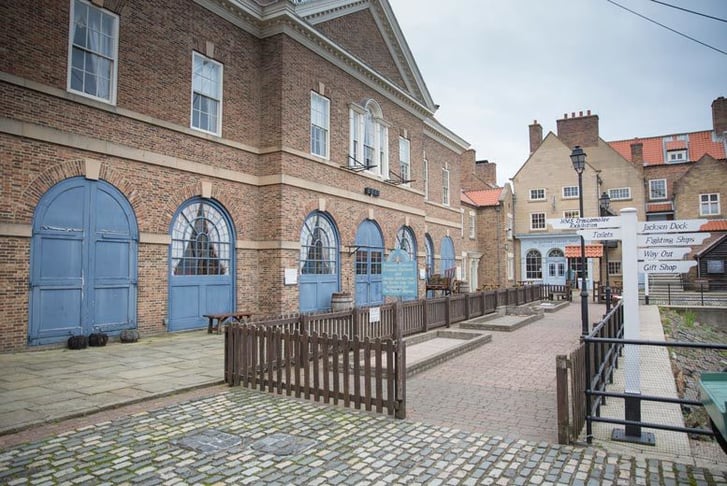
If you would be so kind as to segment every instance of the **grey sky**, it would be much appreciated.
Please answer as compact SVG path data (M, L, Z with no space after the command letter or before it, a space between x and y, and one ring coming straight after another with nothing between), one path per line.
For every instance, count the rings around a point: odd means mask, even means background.
M727 96L727 56L650 23L604 0L389 0L432 97L441 107L435 117L473 146L478 158L497 163L498 183L502 184L512 177L529 156L528 125L536 119L543 125L544 135L556 129L555 121L567 113L590 110L599 116L601 137L608 141L712 129L711 102L719 96ZM727 24L664 6L649 0L615 0L616 2L723 51L727 51ZM669 3L727 20L727 0L663 0Z

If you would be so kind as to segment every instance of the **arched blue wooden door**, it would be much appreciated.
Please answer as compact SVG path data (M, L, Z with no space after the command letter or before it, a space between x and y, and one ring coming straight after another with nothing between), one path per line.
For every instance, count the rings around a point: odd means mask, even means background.
M300 276L299 283L299 304L301 312L307 312L325 310L331 308L331 295L339 290L339 241L338 232L332 219L323 212L315 211L306 218L301 231L300 241L301 249L299 265Z
M355 265L356 285L356 306L378 305L383 303L382 264L384 252L383 238L378 225L370 220L363 221L357 231L355 244L357 248Z
M449 236L445 236L442 240L441 244L440 263L440 273L443 274L450 269L455 268L455 253L454 246L452 240Z
M171 230L172 242L170 253L169 299L169 331L176 331L201 328L207 325L205 314L230 312L234 310L234 237L230 220L223 208L211 200L196 198L182 205L173 219Z
M417 251L416 240L412 229L407 226L402 226L397 232L395 248L403 250L408 254L410 261L417 262ZM416 265L413 269L414 274L410 277L417 281L417 268ZM406 300L416 300L417 296L412 296Z
M35 211L31 247L31 293L29 343L33 345L63 341L70 335L89 334L94 331L113 332L136 327L137 272L138 228L132 208L121 192L105 181L93 181L78 177L66 180L54 186L44 195Z
M547 260L546 265L547 271L543 279L545 284L554 285L565 285L567 261L565 257L564 253L561 249L557 248L549 251L547 255Z

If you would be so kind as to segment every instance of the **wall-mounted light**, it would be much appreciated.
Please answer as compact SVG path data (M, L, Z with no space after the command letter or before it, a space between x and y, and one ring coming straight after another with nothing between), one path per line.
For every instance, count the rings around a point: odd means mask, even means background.
M369 187L365 187L364 190L364 194L368 196L377 197L379 197L380 193L381 192L377 189Z

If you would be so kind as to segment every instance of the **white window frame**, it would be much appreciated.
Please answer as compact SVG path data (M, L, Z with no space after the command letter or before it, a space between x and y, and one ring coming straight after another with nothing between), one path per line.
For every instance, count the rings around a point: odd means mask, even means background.
M653 201L660 200L667 200L667 179L649 179L649 200ZM654 197L655 187L655 186L659 185L663 185L663 197Z
M681 149L677 150L671 150L667 151L667 155L666 160L667 163L679 163L684 162L688 160L687 149Z
M621 260L609 260L607 269L608 273L608 275L621 275L622 273L622 264Z
M119 27L119 17L113 13L98 7L84 0L71 0L69 33L68 40L69 44L67 62L67 91L110 104L115 105L117 93L118 49ZM111 19L111 31L105 37L110 39L113 44L109 49L110 53L103 54L99 51L95 51L88 47L80 45L76 46L74 41L75 33L75 20L77 5L82 5L90 11L100 13L102 20L102 26L106 24L102 19ZM104 59L110 62L109 76L108 97L99 96L87 92L83 89L73 89L72 77L75 72L82 72L77 68L73 67L73 58L74 52L81 52L88 55L92 58ZM107 34L103 29L99 36Z
M536 188L534 189L530 189L529 192L529 200L532 201L545 201L546 199L546 192L545 188ZM542 192L542 197L538 197L541 190Z
M514 280L515 276L515 264L514 253L508 251L507 256L507 279L510 280Z
M619 188L613 188L608 190L609 197L611 201L627 200L631 200L631 187L621 187Z
M223 103L223 87L224 65L198 52L193 51L192 56L192 76L190 106L190 127L194 130L218 136L221 136L222 111ZM215 119L215 131L209 130L200 126L195 126L195 109L194 102L196 93L215 102L217 106L217 111ZM197 90L195 87L195 79L196 77L195 66L198 59L205 65L210 64L214 67L219 69L216 89L218 94L217 98L216 96L208 90ZM203 81L211 82L212 81L203 77Z
M512 213L508 213L506 216L505 224L506 238L509 240L513 240L513 230L514 218Z
M350 141L349 154L354 160L349 160L349 167L353 168L372 165L376 167L366 168L366 172L388 179L389 177L388 131L389 126L383 119L381 108L375 100L368 100L364 107L351 103L349 114L350 128ZM371 158L368 164L365 158L364 143L368 132L371 145ZM369 124L367 133L367 120Z
M706 270L708 274L721 274L725 273L725 261L722 259L706 259Z
M719 193L704 193L700 195L700 203L699 212L700 216L712 216L721 214L720 195Z
M449 169L442 167L442 204L446 206L450 206L449 183L450 185L449 174Z
M411 178L411 149L410 140L399 136L399 164L400 176L402 181L409 181ZM406 182L402 185L410 186L410 182Z
M576 186L566 186L562 187L562 198L565 199L575 199L579 198L579 186L575 185ZM566 193L570 192L570 194Z
M530 214L530 231L541 231L546 230L546 213L542 212L535 212ZM534 224L537 216L537 219L542 219L542 225L538 224L537 228Z
M311 91L311 119L310 142L310 148L311 154L328 160L330 156L330 100L314 91ZM318 139L314 133L324 136L322 140ZM323 150L317 151L316 149L317 144L321 146Z
M423 161L423 176L424 182L424 196L425 200L429 200L429 167L428 160L425 155Z
M469 238L471 239L475 239L476 235L476 215L475 211L469 211L469 220L470 224L469 231Z
M563 212L563 218L580 218L580 210L568 210Z

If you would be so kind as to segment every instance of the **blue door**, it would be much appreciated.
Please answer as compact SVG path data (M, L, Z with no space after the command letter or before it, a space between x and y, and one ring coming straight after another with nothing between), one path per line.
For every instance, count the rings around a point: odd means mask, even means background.
M70 335L89 334L97 330L109 333L136 327L137 265L138 230L133 212L126 198L107 182L73 178L57 184L43 196L34 214L31 250L31 293L29 343L36 345L62 341Z
M554 285L565 285L566 281L566 274L567 262L564 253L561 249L553 249L547 254L546 271L543 280L545 284Z
M448 270L454 269L456 265L455 256L455 252L453 243L451 237L445 236L442 240L441 244L440 265L440 273L443 274Z
M170 251L169 298L169 315L168 330L175 331L203 328L207 325L205 314L230 312L234 310L234 237L230 220L223 208L211 200L196 198L185 203L177 212L173 220L171 229L172 243Z
M355 271L356 279L356 306L362 306L378 305L383 303L382 263L384 252L383 238L378 225L370 220L365 220L358 228L355 241L356 251Z
M331 218L324 213L316 210L307 217L302 229L300 238L301 250L299 264L300 277L299 282L299 303L301 312L307 312L327 310L331 307L331 294L339 291L339 243L338 232Z

